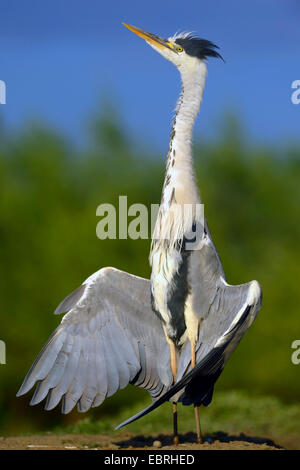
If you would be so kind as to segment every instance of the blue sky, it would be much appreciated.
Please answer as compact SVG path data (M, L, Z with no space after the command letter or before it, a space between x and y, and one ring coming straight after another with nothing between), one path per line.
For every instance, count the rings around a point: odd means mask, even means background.
M119 105L121 118L127 130L156 149L163 151L167 149L172 114L180 88L179 75L174 66L166 61L144 42L121 25L123 21L138 26L167 38L178 30L190 30L218 44L227 63L211 59L203 104L196 128L197 137L213 139L217 137L222 117L226 111L233 111L242 120L248 140L256 142L274 144L296 140L299 136L300 122L300 105L291 104L291 83L300 78L300 2L296 0L267 0L163 1L153 0L149 2L136 1L66 0L1 0L0 55L0 79L7 83L7 104L0 106L2 118L9 129L15 129L33 121L41 120L78 145L86 142L89 121L92 115L102 111L101 97L110 97Z

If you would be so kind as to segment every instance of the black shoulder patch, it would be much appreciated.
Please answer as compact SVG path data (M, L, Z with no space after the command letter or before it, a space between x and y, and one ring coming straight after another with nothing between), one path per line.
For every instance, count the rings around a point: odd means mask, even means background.
M173 286L171 290L169 291L167 301L167 305L171 315L171 319L170 323L175 333L171 338L175 343L178 347L180 340L186 329L185 316L184 318L185 303L189 292L188 277L188 263L190 252L185 250L184 245L186 240L184 240L180 248L182 259L178 270L175 274L172 282Z

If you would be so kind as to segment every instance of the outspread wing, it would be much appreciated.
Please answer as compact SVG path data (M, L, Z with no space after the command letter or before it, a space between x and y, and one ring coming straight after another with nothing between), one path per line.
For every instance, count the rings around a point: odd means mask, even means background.
M163 394L172 383L172 377L170 367L169 350L160 321L152 311L151 305L149 281L112 268L103 268L91 276L58 306L55 313L67 312L60 324L42 350L29 371L17 395L18 396L25 394L39 381L30 405L35 405L47 397L45 409L53 409L62 398L62 413L69 413L77 403L79 411L86 411L91 407L99 406L105 399L130 383L148 390L154 400Z
M179 358L178 365L177 382L163 395L154 403L148 407L119 425L116 430L144 416L168 400L175 401L181 401L184 405L197 404L209 405L212 398L214 385L221 373L228 359L254 320L261 306L262 295L259 283L255 281L246 284L235 286L227 284L222 266L216 249L206 226L200 249L190 253L189 274L192 310L201 318L196 348L196 367L191 369L191 352L189 340L183 345Z
M198 363L204 358L223 336L240 318L248 305L253 306L252 313L247 320L247 325L244 325L241 336L238 343L236 335L234 339L237 345L243 335L251 325L261 306L262 292L258 282L254 281L240 285L230 285L226 282L223 268L218 254L208 229L206 225L200 249L191 252L189 262L189 283L191 295L190 299L192 311L200 318L199 331L196 347L196 362ZM191 369L190 358L190 345L188 341L184 346L179 359L178 368L178 381Z

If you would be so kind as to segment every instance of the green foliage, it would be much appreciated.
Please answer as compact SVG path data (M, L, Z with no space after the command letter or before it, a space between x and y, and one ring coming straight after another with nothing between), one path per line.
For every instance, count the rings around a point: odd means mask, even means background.
M103 202L117 205L119 195L128 195L128 205L138 202L150 207L150 203L159 203L164 173L164 159L144 157L125 137L123 130L114 120L100 117L93 127L96 138L92 147L79 153L58 136L41 127L28 128L11 140L1 128L0 159L0 206L1 312L0 339L5 341L7 349L7 365L0 365L0 428L5 432L36 430L79 420L76 410L64 418L58 412L45 413L40 407L28 408L29 397L16 399L15 394L35 357L60 320L51 314L61 299L102 266L113 266L149 278L150 270L148 263L150 240L99 240L96 236L96 207ZM250 148L241 141L239 129L229 129L216 145L198 145L195 151L196 167L207 219L230 283L241 283L254 279L260 280L264 294L263 307L256 321L229 362L217 385L217 390L238 388L274 395L290 401L298 400L300 381L299 368L291 363L291 343L300 337L299 306L300 226L299 222L300 178L300 147L277 152L272 149ZM112 410L116 413L133 402L145 399L145 392L131 388L117 394L88 415L96 420Z

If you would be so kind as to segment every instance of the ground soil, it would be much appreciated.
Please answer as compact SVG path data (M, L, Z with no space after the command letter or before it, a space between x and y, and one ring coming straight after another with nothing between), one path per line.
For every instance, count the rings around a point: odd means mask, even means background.
M243 434L236 436L230 436L224 433L217 433L211 436L205 436L204 444L197 444L195 441L195 435L190 433L180 436L180 445L174 447L171 436L163 435L158 435L150 437L137 436L131 433L124 433L120 436L116 437L109 435L72 434L68 435L41 435L10 437L0 437L0 449L52 450L58 449L61 450L115 450L119 449L124 450L133 450L137 449L150 450L200 450L283 450L287 448L267 438L255 437L250 437Z

